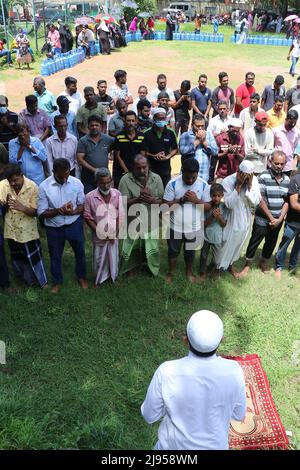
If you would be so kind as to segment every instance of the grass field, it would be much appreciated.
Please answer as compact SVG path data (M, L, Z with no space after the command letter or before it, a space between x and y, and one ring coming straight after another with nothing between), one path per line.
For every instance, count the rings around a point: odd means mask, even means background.
M255 268L244 281L235 281L227 274L216 280L207 281L204 285L190 285L185 281L183 259L179 262L177 275L172 285L166 285L167 257L166 244L161 242L161 275L155 280L146 271L131 281L123 277L114 285L107 283L97 290L79 291L73 272L74 259L70 248L66 247L64 259L65 284L58 295L19 285L16 295L0 294L0 341L6 342L7 364L0 366L0 448L9 449L21 448L148 449L155 445L156 427L146 425L140 415L139 408L154 370L162 361L179 357L186 351L181 339L189 316L196 310L208 308L220 314L225 324L225 336L220 348L220 353L233 355L259 353L268 377L274 399L285 428L293 432L292 445L300 449L300 398L299 375L300 303L299 276L290 276L285 272L280 283L275 281L273 272L265 276ZM233 87L240 83L243 72L256 66L258 89L283 70L286 48L240 46L226 44L213 47L180 43L158 43L131 44L126 50L109 57L104 74L111 76L112 69L127 68L130 88L143 78L149 86L158 72L166 71L172 87L183 78L196 79L199 72L207 71L211 77L211 87L220 68L228 70ZM10 82L12 75L6 75L7 86L14 87L17 92L9 97L14 109L21 109L20 86L24 97L32 77L14 71L14 80ZM94 59L75 68L74 75L78 77L81 86L87 76L96 80ZM63 77L61 73L46 79L50 89L56 93L60 90ZM93 279L91 268L91 244L88 230L86 242L90 285ZM41 231L47 267L49 262L42 229ZM141 53L149 58L146 65L141 60ZM182 56L186 61L183 69ZM288 86L293 82L288 78Z

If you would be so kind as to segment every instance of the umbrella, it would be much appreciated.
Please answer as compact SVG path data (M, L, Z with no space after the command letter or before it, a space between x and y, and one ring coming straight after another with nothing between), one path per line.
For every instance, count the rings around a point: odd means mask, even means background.
M134 1L130 0L126 0L121 3L121 5L122 7L136 9L138 8L138 6Z
M296 18L298 19L294 20L295 23L300 23L300 18Z
M117 20L113 17L110 15L103 14L99 14L94 18L96 22L106 21L104 22L108 23L113 23L117 24Z
M75 24L81 24L83 25L93 23L95 22L95 19L92 17L87 16L83 16L83 17L76 18L75 20Z
M290 21L298 18L298 16L296 15L291 15L287 16L284 20L285 21Z
M138 17L145 18L149 18L151 15L151 13L145 12L140 12L142 13L138 13Z

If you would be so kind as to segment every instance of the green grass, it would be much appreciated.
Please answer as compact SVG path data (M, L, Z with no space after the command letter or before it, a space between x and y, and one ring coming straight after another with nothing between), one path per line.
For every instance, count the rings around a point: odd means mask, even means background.
M0 448L9 449L63 448L122 449L151 448L155 442L156 428L146 425L140 415L139 408L154 370L162 361L182 356L186 351L181 339L190 314L204 307L220 313L225 325L225 337L219 353L234 355L256 352L260 355L269 380L273 396L284 426L294 434L293 443L296 447L300 443L299 410L299 364L292 360L294 343L300 337L299 324L299 278L290 277L285 273L281 283L277 283L272 276L264 275L254 269L247 280L236 282L227 274L217 280L208 282L203 286L188 285L183 275L184 267L181 259L174 285L166 285L163 277L166 272L166 245L162 244L161 256L162 260L161 276L154 280L146 271L133 280L120 279L115 286L108 282L97 290L81 291L76 284L73 272L73 258L70 248L66 249L64 260L65 285L57 297L48 292L21 287L15 295L1 294L0 339L7 344L7 364L0 367ZM88 236L87 249L89 268L91 263L90 241ZM90 271L88 280L92 283L93 276Z

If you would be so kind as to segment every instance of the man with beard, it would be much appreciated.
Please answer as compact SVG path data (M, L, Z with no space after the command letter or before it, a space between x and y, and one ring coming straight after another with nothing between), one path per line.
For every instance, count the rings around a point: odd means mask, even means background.
M81 180L84 186L85 194L95 189L95 183L94 176L97 168L108 167L108 155L112 148L115 139L101 132L103 123L100 117L96 115L88 117L88 125L89 133L79 140L77 150L77 160L81 168Z
M151 105L150 101L146 100L140 100L137 104L138 121L137 126L138 131L144 132L148 129L152 127L152 121L150 117L151 111Z
M171 165L170 160L177 154L177 145L175 132L171 129L167 128L166 111L164 108L156 108L153 112L153 126L145 132L144 146L146 155L151 163L151 167L152 171L160 176L163 182L164 188L171 178Z
M114 137L124 129L125 123L125 115L128 109L128 105L124 99L118 99L116 103L116 109L117 113L113 116L110 118L108 126L108 132L110 136Z
M121 177L129 171L132 171L132 167L134 158L137 154L143 154L143 149L144 133L136 131L137 119L135 111L127 111L125 115L125 126L123 131L117 134L114 147L114 156L113 173L114 187L118 187Z
M172 107L175 103L175 98L173 90L167 87L167 79L166 75L160 73L157 77L157 88L153 89L150 95L150 99L153 107L157 107L158 104L157 99L158 101L158 96L160 92L166 92L168 95L170 100L169 105Z
M212 99L213 116L215 116L219 113L218 106L219 101L225 101L229 109L230 113L233 111L234 105L234 93L233 89L228 86L229 82L229 78L227 72L220 72L218 76L220 85L213 90L211 101Z
M261 195L257 178L254 174L254 166L252 162L244 160L239 166L238 171L224 179L222 183L224 190L224 202L229 211L227 223L223 230L223 244L216 254L215 262L218 269L227 270L235 277L238 275L233 266L233 263L238 260L244 244L248 237L251 228L252 214L252 208L256 207L261 202Z
M97 102L96 94L93 87L88 86L84 88L84 96L86 103L78 110L76 118L79 136L82 137L89 133L88 124L88 118L93 115L98 115L102 122L102 131L106 132L107 116L106 110L102 104Z
M249 107L243 109L240 114L239 118L242 122L242 126L243 132L244 134L249 128L253 128L255 125L255 115L258 111L259 112L264 110L259 106L260 102L260 95L257 93L253 93L250 97L250 103Z
M116 189L112 189L112 178L109 169L105 168L100 168L95 172L95 177L97 188L86 195L84 211L84 220L91 229L93 237L93 263L96 276L95 283L95 287L110 278L114 282L118 276L119 258L118 239L119 231L124 219L124 212L121 193Z
M223 132L216 137L216 141L219 149L218 156L218 163L216 175L219 183L224 178L233 174L238 170L239 165L244 158L245 153L244 148L244 140L240 132L241 126L242 124L240 120L232 117L228 125L228 131ZM211 173L211 180L213 175Z
M267 264L275 248L282 225L288 209L287 197L290 178L282 172L285 165L286 159L284 152L278 151L274 151L271 156L271 167L259 175L258 180L262 197L259 205L256 210L251 236L246 253L246 262L244 268L237 276L242 277L248 274L256 252L261 242L264 240L264 244L259 265L262 271L265 272L269 270Z
M161 204L164 192L162 181L160 176L150 171L148 161L146 157L142 155L138 155L134 158L132 172L129 172L122 177L119 185L119 189L123 196L127 198L127 207L128 209L135 205L137 209L133 212L139 215L128 217L127 225L128 229L127 237L123 239L121 258L120 274L132 271L146 262L148 268L154 276L158 275L160 265L159 254L159 204ZM151 210L151 205L156 205L156 211ZM156 219L152 221L153 212L157 215Z
M245 159L249 160L253 163L254 167L254 172L256 175L261 173L267 169L267 162L274 148L274 136L271 129L267 128L269 119L268 114L264 111L262 111L255 114L255 124L254 128L248 129L245 134Z
M250 96L254 93L256 92L254 85L253 87L255 80L255 74L252 72L248 72L245 77L245 83L242 84L237 88L236 92L236 96L235 113L236 117L239 117L240 112L245 108L249 107L250 103Z
M297 162L297 158L296 149L300 141L300 129L296 126L299 115L296 110L289 110L286 118L284 124L274 129L273 129L275 141L274 149L283 151L286 155L286 164L283 171L290 177L292 170L296 169Z
M209 125L207 129L209 131L213 134L214 137L218 136L221 132L225 132L228 130L228 126L231 118L229 117L228 116L230 110L228 105L226 101L222 100L218 102L217 106L217 110L218 114L213 117L209 122Z

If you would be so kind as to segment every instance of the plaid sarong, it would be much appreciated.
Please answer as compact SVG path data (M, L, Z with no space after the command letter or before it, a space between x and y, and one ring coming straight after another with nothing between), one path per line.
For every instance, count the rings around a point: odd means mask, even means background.
M159 239L157 231L145 234L142 239L138 234L135 239L129 238L124 239L122 245L120 267L120 275L121 275L145 263L146 263L154 276L157 276L160 268L159 247Z
M12 264L16 274L24 280L27 284L32 285L38 283L42 288L47 282L47 278L43 261L42 256L40 240L39 239L30 241L25 243L20 243L8 238L8 243L10 250Z

